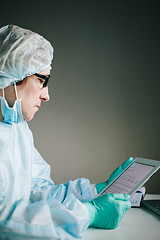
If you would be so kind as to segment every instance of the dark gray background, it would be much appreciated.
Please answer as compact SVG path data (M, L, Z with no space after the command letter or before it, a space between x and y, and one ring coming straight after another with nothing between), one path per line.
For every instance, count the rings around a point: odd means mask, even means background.
M1 4L0 25L15 24L39 33L49 40L55 48L53 66L49 88L51 99L49 103L44 103L41 109L29 124L33 132L36 146L46 161L50 164L52 169L51 176L55 183L61 183L81 177L87 178L94 183L104 181L114 169L129 157L142 157L160 160L160 149L159 145L160 133L160 96L159 92L160 86L160 71L159 66L160 46L160 11L158 1L75 1L54 1L33 1L6 3ZM148 193L160 193L160 170L150 180L146 185Z

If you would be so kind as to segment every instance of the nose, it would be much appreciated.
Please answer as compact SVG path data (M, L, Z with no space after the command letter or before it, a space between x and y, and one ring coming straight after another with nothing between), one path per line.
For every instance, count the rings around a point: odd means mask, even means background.
M50 98L48 90L48 85L47 87L43 88L40 96L40 99L46 102L47 102L51 99Z

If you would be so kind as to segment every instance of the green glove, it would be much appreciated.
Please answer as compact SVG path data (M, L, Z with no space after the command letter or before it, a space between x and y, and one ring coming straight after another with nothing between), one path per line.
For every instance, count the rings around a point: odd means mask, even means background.
M90 226L93 226L98 228L107 229L112 229L116 228L123 217L123 216L127 210L131 207L131 204L129 200L130 196L126 194L118 194L108 193L110 194L105 194L96 198L90 202L83 203L87 206L87 207L89 211L89 216L91 220L90 222Z
M115 170L113 172L110 176L108 180L104 182L96 184L96 189L98 194L111 182L127 167L131 162L135 162L134 161L133 157L131 157L128 159L121 165Z

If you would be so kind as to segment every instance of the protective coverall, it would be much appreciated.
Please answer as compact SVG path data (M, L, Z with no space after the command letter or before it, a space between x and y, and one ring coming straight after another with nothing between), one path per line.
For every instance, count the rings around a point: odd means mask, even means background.
M36 239L35 236L40 237L37 239L66 239L79 238L82 234L89 224L89 219L87 207L81 202L90 201L93 197L92 188L88 180L83 178L68 182L64 184L56 185L53 182L50 177L50 167L44 160L35 148L34 146L32 134L26 121L20 121L22 122L9 124L0 122L0 239L7 239L20 239Z
M50 177L50 167L43 159L34 146L32 134L27 123L23 118L21 111L21 106L20 99L16 100L13 107L9 109L3 95L1 98L1 109L3 116L3 122L0 122L0 239L18 240L29 239L60 239L66 239L79 238L90 223L87 207L81 202L90 201L93 197L92 188L88 180L84 179L79 179L74 181L70 181L64 184L55 185ZM26 77L38 73L51 69L51 64L53 57L53 48L50 43L40 35L29 30L13 25L8 25L0 28L0 89L4 89L12 84L22 80Z

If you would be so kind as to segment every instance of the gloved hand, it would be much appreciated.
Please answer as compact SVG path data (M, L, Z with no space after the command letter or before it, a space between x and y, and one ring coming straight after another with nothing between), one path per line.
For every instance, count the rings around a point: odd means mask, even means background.
M134 161L133 157L131 157L128 159L121 165L115 170L113 172L110 176L108 180L104 182L96 184L96 189L98 194L112 181L128 166L131 162L135 162Z
M126 194L117 194L110 193L102 195L89 202L84 203L87 207L89 211L89 216L91 220L90 222L90 226L93 226L98 228L107 229L112 229L116 228L123 217L127 209L131 208L131 204L129 200L130 196Z

